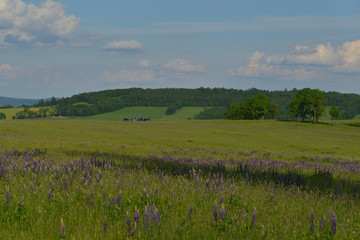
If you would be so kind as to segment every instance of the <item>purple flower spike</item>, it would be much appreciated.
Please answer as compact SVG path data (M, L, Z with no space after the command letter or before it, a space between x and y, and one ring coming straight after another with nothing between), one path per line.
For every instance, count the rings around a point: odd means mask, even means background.
M220 212L219 216L223 221L226 216L226 211L224 205L225 204L221 204Z
M337 219L335 214L332 210L330 216L331 225L331 229L333 234L335 235L337 231Z
M6 205L9 206L10 196L9 187L6 188L5 199Z
M214 220L217 221L217 202L215 201L212 209L213 213Z
M191 220L194 209L194 208L195 207L191 206L188 212L188 219Z
M253 213L252 218L251 225L254 226L256 225L257 213L256 208Z
M61 236L65 236L66 232L66 228L62 218L61 219L61 229L60 234Z
M310 232L313 234L315 230L314 223L314 211L312 210L310 217Z
M126 219L127 231L128 235L131 235L131 222L128 212L126 215Z

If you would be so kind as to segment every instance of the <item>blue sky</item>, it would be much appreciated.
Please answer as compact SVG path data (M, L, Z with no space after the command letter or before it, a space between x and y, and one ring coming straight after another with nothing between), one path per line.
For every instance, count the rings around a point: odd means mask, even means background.
M308 87L347 93L360 93L360 0L272 0L225 1L202 0L193 1L145 0L122 1L114 0L33 0L0 0L0 96L30 98L65 97L82 92L119 88L137 87L150 88L173 87L195 88L200 87L221 87L241 89L255 88L277 90Z

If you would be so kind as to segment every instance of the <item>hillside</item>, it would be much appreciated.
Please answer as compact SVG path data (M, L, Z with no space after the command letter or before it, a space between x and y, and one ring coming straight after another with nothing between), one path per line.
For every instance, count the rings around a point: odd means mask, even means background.
M300 91L296 89L280 91L273 91L254 89L242 90L219 88L209 88L187 89L179 88L153 89L132 88L128 89L119 89L77 94L68 98L54 99L47 101L42 101L35 105L36 107L56 105L58 115L67 116L88 116L111 112L127 107L162 107L179 109L184 106L191 107L217 107L219 106L228 107L235 102L239 103L244 102L249 98L255 97L257 94L262 93L267 95L271 101L277 104L279 108L277 119L285 120L290 119L288 109L291 99ZM360 95L356 94L346 94L335 92L324 92L328 100L327 105L329 106L334 105L338 106L342 116L345 119L353 119L355 115L360 113Z
M127 107L122 109L112 112L100 114L83 118L83 119L96 120L122 120L126 118L131 119L135 117L151 118L153 120L183 120L192 119L199 113L205 109L201 107L184 107L180 109L174 114L168 116L165 114L167 107Z
M24 104L29 106L35 104L39 102L39 99L25 99L19 98L1 97L0 95L0 106L3 106L10 105L14 107L18 107Z

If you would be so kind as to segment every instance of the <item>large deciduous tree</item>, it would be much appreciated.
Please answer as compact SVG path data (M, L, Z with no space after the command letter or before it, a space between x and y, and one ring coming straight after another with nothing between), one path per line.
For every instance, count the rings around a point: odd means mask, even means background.
M296 117L298 121L302 120L303 122L307 118L308 118L311 113L310 103L310 97L311 89L307 88L300 90L293 98L289 106L290 115Z
M273 119L277 116L278 108L276 104L270 102L270 100L266 94L262 94L260 93L253 98L249 98L246 102L242 103L233 103L225 114L225 119Z
M317 123L319 118L324 112L324 107L327 101L325 94L321 91L317 89L312 89L306 88L299 91L292 100L289 106L290 114L298 119L299 122L301 118L303 122L308 118L313 117L314 123Z
M334 120L340 118L341 116L340 112L337 106L336 105L332 105L329 112L330 115L332 120Z
M327 99L324 93L324 92L321 91L317 89L313 89L312 91L311 89L310 100L310 105L313 116L314 123L317 123L320 116L324 113L325 107L324 107L327 102Z

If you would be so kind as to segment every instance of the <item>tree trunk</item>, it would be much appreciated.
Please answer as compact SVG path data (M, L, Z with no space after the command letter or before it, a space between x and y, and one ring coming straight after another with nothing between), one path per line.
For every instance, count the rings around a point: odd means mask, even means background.
M314 109L314 123L318 123L317 122L316 109Z

